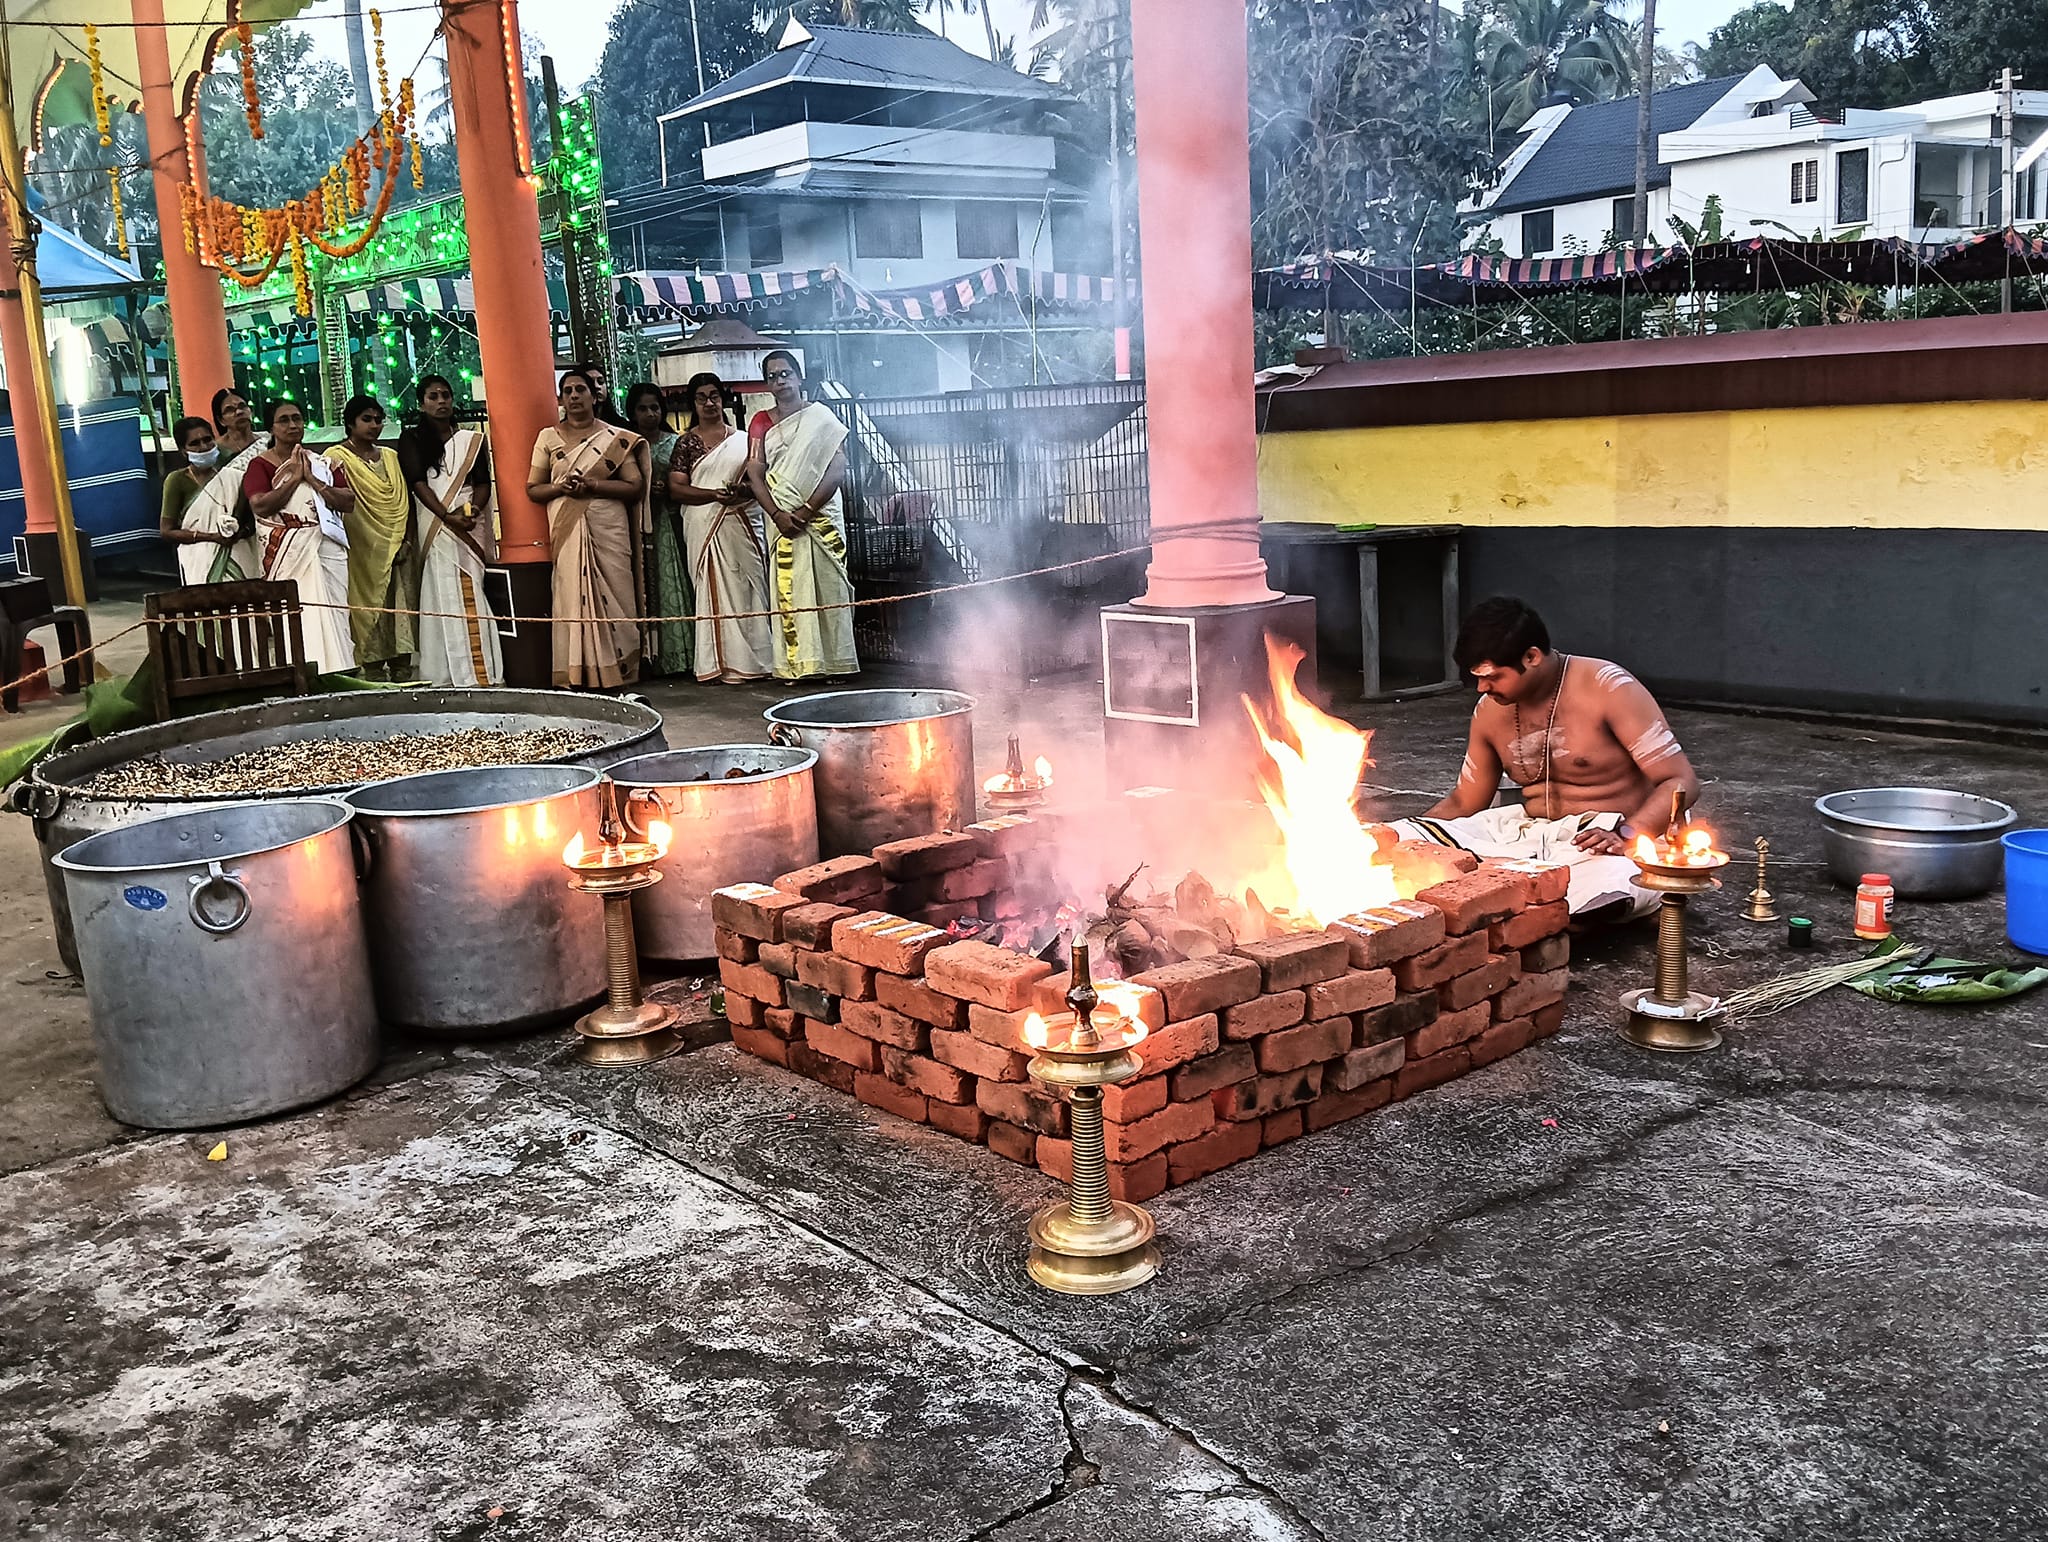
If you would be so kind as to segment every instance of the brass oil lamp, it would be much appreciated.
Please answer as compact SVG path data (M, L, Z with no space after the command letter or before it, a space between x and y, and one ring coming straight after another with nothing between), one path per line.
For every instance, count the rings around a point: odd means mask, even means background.
M988 806L996 814L1018 813L1041 806L1047 801L1053 778L1052 764L1043 756L1038 757L1032 770L1027 772L1024 766L1019 735L1009 735L1007 743L1006 768L1004 772L985 781L983 789Z
M1621 1034L1639 1047L1672 1054L1716 1049L1723 1041L1716 1024L1722 1009L1718 998L1689 989L1685 908L1690 897L1720 887L1717 872L1728 864L1729 856L1715 848L1711 832L1698 825L1679 826L1675 819L1670 831L1659 837L1639 836L1630 854L1640 870L1636 885L1660 895L1658 945L1653 987L1625 992L1620 1001L1629 1014Z
M610 777L600 781L601 808L597 847L586 849L580 830L572 837L562 856L572 889L599 896L604 902L607 990L606 1002L577 1020L574 1027L582 1039L575 1056L583 1064L614 1067L644 1065L667 1057L682 1047L675 1007L644 1000L639 974L631 907L632 894L663 880L655 865L668 850L671 828L661 818L647 820L645 840L631 839L619 815L617 787Z

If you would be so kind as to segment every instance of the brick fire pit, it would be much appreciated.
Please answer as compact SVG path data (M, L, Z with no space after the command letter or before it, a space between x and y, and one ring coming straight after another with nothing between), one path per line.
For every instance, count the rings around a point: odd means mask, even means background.
M1469 868L1401 900L1318 929L1240 945L1231 953L1165 965L1103 988L1104 998L1146 1022L1142 1077L1105 1090L1104 1110L1112 1193L1139 1202L1301 1135L1363 1114L1511 1054L1561 1026L1568 973L1566 867L1526 862L1485 863L1433 847L1405 866ZM1067 978L1043 961L984 941L954 941L943 928L955 919L1012 919L1058 903L1057 817L1008 816L801 869L766 884L736 884L712 896L726 1008L736 1046L900 1117L923 1122L1066 1181L1072 1173L1066 1104L1028 1082L1022 1030L1029 1013L1062 1011Z

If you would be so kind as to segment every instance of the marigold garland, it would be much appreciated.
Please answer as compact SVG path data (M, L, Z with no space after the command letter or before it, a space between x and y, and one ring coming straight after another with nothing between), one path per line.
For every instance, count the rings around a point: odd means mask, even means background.
M119 257L125 262L130 256L129 236L123 208L119 167L108 167L107 174L110 188L112 213Z
M247 21L237 25L240 59L240 68L246 114L252 137L257 140L264 139L264 130L257 88L253 28Z
M83 29L86 47L93 108L99 143L102 147L112 146L109 108L104 83L103 67L96 24L86 24Z
M382 17L380 11L373 8L368 13L372 28L378 89L378 104L380 111L389 112L391 100Z

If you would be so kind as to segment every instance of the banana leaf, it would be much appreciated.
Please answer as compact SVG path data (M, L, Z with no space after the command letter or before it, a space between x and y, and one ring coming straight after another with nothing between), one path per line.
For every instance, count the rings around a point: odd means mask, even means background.
M2004 965L1926 955L1926 950L1907 951L1897 938L1883 951L1900 953L1899 960L1846 982L1849 988L1880 1000L1921 1004L1970 1004L2001 1000L2024 993L2048 981L2048 966L2017 971Z

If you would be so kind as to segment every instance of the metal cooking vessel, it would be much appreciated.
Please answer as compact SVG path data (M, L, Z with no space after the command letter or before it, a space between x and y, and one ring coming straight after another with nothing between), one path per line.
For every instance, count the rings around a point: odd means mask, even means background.
M821 852L826 857L867 853L881 843L963 826L977 818L972 721L976 698L953 691L912 689L833 692L791 699L765 711L771 742L817 752L816 798Z
M704 959L714 955L710 894L719 887L742 881L762 882L819 860L818 812L813 784L818 755L807 749L752 745L713 745L636 757L611 767L621 792L647 790L661 797L672 832L671 846L659 865L664 881L633 895L635 933L642 955L669 960ZM640 834L644 829L644 800L621 798L621 816ZM728 779L735 767L757 773Z
M121 1122L152 1129L204 1128L279 1113L329 1097L363 1078L377 1064L378 1034L349 833L350 809L333 799L216 805L127 826L71 845L55 859L71 896L105 1104Z
M1901 898L1955 899L1986 893L2000 880L2003 864L2002 835L2018 823L2017 813L2005 803L1973 794L1938 789L1905 787L1859 789L1830 794L1815 801L1822 823L1822 849L1831 875L1840 883L1854 887L1865 872L1885 872Z
M93 795L80 790L96 773L159 752L179 761L201 761L312 736L357 737L481 728L513 731L571 726L602 733L600 745L560 762L604 769L618 759L666 747L660 713L640 699L541 690L425 687L381 691L353 691L301 697L215 711L106 736L44 759L14 786L8 806L31 816L41 850L57 942L64 963L75 975L79 968L63 886L49 862L54 853L85 836L180 810L250 801L231 798L158 797L145 799ZM346 792L355 784L266 791L266 800Z
M378 1008L385 1021L424 1031L471 1035L528 1028L564 1018L604 994L606 983L603 901L570 888L560 854L575 832L594 839L600 814L599 771L577 766L513 765L424 773L363 786L345 796L365 848L364 909Z

